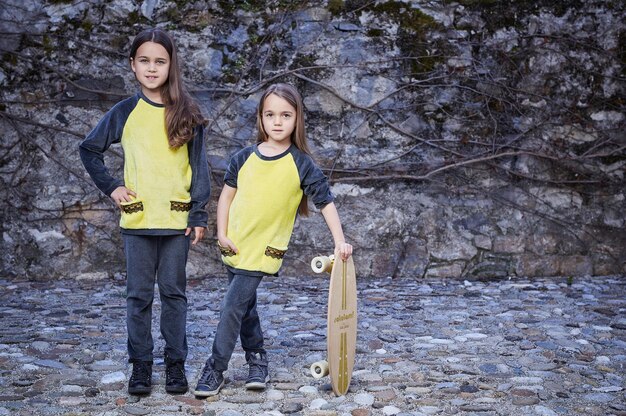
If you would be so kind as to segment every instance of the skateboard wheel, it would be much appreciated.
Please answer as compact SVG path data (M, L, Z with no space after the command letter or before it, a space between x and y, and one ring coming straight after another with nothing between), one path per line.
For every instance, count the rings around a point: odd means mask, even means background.
M334 256L318 256L313 258L311 262L311 266L312 270L316 273L331 272L333 264Z
M328 362L324 360L313 363L310 368L311 373L314 378L319 379L328 375L329 371Z

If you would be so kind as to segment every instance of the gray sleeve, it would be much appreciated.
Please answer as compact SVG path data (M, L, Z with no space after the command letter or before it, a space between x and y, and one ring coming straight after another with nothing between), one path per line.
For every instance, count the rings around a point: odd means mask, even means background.
M249 146L239 151L232 156L227 167L224 178L224 183L233 188L237 188L237 180L239 171L248 158L254 150L253 146Z
M122 133L128 117L134 108L137 102L137 97L132 97L117 104L110 110L105 115L96 126L79 145L79 151L82 162L98 189L108 196L118 187L124 184L122 180L113 177L109 172L104 163L104 152L114 143L119 143L121 140Z
M301 186L305 195L313 202L316 208L320 209L334 201L334 196L331 192L329 183L327 178L310 156L296 149L293 154L300 176Z
M204 142L204 127L200 125L196 127L195 136L188 144L188 150L190 163L192 171L192 178L190 191L192 208L189 213L188 224L189 227L206 227L208 220L208 213L205 208L209 200L211 191L210 182L210 174Z

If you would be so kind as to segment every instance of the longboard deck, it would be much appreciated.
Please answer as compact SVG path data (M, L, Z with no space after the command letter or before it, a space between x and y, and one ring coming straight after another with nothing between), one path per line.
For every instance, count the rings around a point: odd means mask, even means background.
M335 260L332 269L330 281L327 317L327 357L329 373L333 390L338 396L345 395L349 389L354 365L357 329L357 296L355 270L353 259L351 256L347 261Z

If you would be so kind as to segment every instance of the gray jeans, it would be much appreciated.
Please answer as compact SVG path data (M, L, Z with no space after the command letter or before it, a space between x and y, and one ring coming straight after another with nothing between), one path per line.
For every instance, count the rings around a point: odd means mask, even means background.
M165 355L172 360L185 360L188 352L186 333L187 300L186 295L186 274L185 269L190 241L188 236L180 235L152 236L123 234L127 271L127 321L129 362L153 361L153 341L151 328L155 278L158 286L161 303L160 330L165 342Z
M229 271L229 286L221 305L220 320L217 327L215 338L213 343L211 360L215 369L222 371L226 371L238 337L240 337L243 350L247 352L257 352L266 353L263 347L264 340L259 317L257 311L257 301L256 290L262 279L261 277L234 274Z

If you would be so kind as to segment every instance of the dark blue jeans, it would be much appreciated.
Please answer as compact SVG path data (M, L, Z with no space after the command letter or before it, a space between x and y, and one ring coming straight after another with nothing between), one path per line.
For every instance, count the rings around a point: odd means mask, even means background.
M236 344L238 336L240 337L243 350L247 352L257 352L266 353L263 347L264 340L259 317L257 311L257 301L256 290L263 277L234 274L229 271L228 275L229 281L227 292L221 304L220 320L217 327L215 338L213 343L211 360L215 369L222 371L226 370Z
M166 345L164 352L170 360L185 360L188 352L186 333L187 300L186 295L186 274L185 269L190 241L189 237L182 235L152 236L123 234L127 268L127 321L129 361L153 361L153 341L151 328L155 278L158 286L161 303L160 330Z

